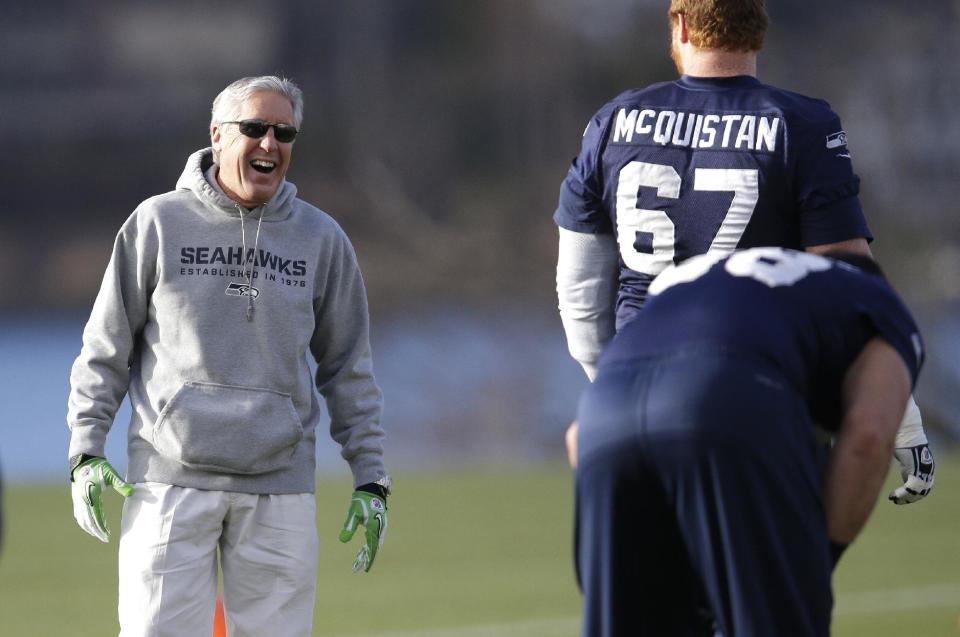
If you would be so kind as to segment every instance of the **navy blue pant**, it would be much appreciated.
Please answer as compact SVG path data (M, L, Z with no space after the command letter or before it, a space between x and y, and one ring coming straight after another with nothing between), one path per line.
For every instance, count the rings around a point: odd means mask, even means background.
M584 602L583 637L668 636L703 636L703 609L711 610L724 637L828 636L832 604L831 567L822 498L822 459L804 403L771 366L759 359L717 349L700 348L657 359L646 359L604 368L581 402L576 481L576 561Z

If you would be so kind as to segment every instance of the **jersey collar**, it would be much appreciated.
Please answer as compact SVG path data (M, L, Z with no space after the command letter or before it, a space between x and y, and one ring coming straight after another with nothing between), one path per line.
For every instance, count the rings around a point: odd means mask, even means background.
M720 77L699 77L688 75L683 75L676 81L681 87L690 89L699 90L734 89L751 88L760 86L761 84L757 78L749 75L743 75Z

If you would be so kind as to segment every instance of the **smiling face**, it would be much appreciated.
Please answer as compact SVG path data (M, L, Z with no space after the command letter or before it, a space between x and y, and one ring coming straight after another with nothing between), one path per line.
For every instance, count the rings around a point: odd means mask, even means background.
M263 137L256 139L242 135L237 124L222 123L211 126L211 143L219 158L217 179L221 187L230 198L245 207L252 208L266 203L274 196L283 180L289 166L293 142L281 143L276 140L274 128L270 128ZM267 123L294 125L293 108L289 100L280 94L269 91L255 92L242 106L235 120L259 120Z

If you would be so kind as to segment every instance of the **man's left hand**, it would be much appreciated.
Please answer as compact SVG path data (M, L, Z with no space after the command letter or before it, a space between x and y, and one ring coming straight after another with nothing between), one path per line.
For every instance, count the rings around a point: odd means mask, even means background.
M900 473L904 483L889 494L888 499L896 504L909 504L922 499L928 495L932 489L934 482L935 463L928 444L921 444L915 446L895 449L894 455L901 467Z
M380 547L383 543L388 523L385 499L365 491L358 490L353 492L345 523L339 535L340 542L350 542L359 524L365 527L364 537L365 541L353 563L353 571L357 572L362 569L366 572L370 570Z

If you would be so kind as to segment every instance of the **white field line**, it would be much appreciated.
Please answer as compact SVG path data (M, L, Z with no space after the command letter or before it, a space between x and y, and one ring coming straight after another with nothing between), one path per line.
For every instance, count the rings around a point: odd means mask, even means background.
M505 623L453 627L438 629L420 630L393 632L373 632L353 635L349 637L574 637L579 634L580 621L578 617L561 618L538 620L527 620Z
M835 594L835 615L843 616L938 608L953 608L960 612L960 582L933 585L901 588L881 591Z
M910 587L880 591L843 593L836 596L835 615L846 616L939 608L954 608L960 612L960 582L926 586ZM353 635L350 637L573 637L579 633L580 617L567 617L551 619L519 621L515 622L423 630L367 633Z

